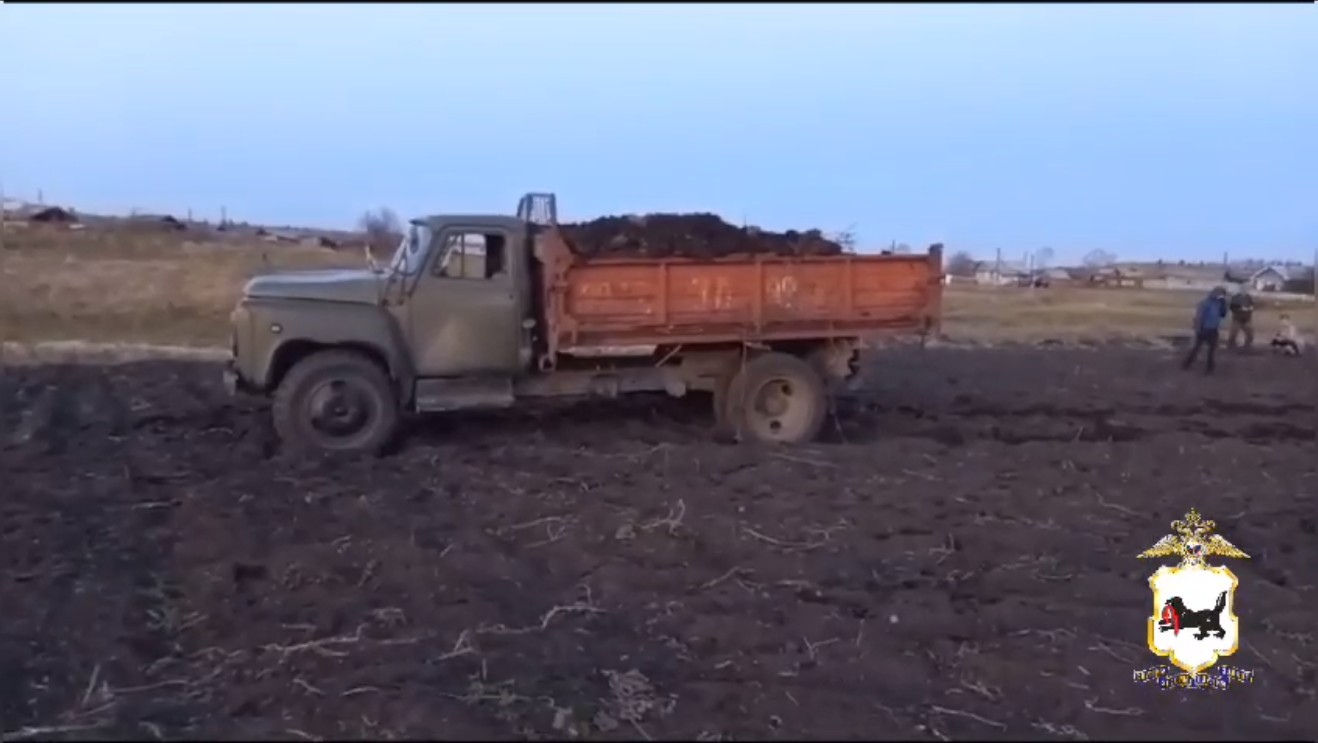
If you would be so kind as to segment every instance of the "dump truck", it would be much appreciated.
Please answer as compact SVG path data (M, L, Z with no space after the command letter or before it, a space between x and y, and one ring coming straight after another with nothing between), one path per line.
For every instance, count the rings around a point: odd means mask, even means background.
M711 400L714 426L739 439L792 444L816 439L826 421L833 394L855 381L865 340L886 335L926 336L939 332L942 286L941 245L922 254L809 256L743 255L715 258L584 257L574 252L559 226L554 194L527 194L514 215L439 215L412 220L390 260L360 270L276 272L249 280L232 314L231 355L223 377L230 394L265 396L283 446L331 452L381 452L397 439L401 424L410 416L473 409L507 408L530 398L617 396L633 393L704 394Z

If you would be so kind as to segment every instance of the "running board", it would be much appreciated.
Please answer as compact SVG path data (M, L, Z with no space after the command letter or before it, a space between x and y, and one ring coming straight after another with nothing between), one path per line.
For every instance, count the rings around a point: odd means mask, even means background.
M414 406L416 412L425 413L470 409L506 408L512 406L515 399L512 380L508 378L478 378L428 379L418 380L415 385Z

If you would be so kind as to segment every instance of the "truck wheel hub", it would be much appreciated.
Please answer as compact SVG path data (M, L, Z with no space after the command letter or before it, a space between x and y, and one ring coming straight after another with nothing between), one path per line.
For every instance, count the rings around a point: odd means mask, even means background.
M359 432L365 425L369 417L369 403L362 391L341 381L335 381L321 386L310 396L309 403L311 423L317 431L332 436L348 436Z
M766 381L757 391L751 403L755 426L762 434L770 438L777 438L785 434L784 428L791 428L796 424L801 411L795 409L794 388L790 380L776 379Z
M789 383L780 382L770 382L762 387L756 403L757 410L763 414L772 417L778 417L783 415L791 408L791 396L792 390Z

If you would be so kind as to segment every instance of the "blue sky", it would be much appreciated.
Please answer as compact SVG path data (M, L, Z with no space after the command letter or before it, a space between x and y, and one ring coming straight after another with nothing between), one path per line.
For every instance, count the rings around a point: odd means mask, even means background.
M939 241L986 256L1001 248L1009 258L1048 245L1062 261L1101 247L1123 258L1311 257L1318 238L1318 15L1307 5L948 6L741 6L699 5L531 6L388 5L0 6L0 82L7 98L0 124L0 176L7 193L97 210L145 209L218 216L220 207L250 221L347 227L366 208L387 204L404 216L447 211L506 212L526 190L555 190L566 219L614 213L703 210L773 228L855 229L863 246Z

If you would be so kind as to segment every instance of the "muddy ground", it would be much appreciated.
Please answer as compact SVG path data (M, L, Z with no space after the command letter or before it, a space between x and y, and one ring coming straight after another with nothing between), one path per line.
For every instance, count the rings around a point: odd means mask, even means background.
M901 350L873 354L866 392L841 406L827 443L785 451L712 443L703 409L689 402L652 400L452 418L419 429L402 452L381 461L293 461L280 454L260 410L225 401L214 366L181 363L7 369L0 379L3 427L0 733L22 735L53 727L70 737L523 737L757 739L791 738L1311 738L1318 725L1318 607L1314 365L1271 358L1225 358L1218 378L1180 372L1158 351ZM1144 647L1150 564L1135 558L1195 506L1254 559L1235 561L1243 647L1228 663L1256 671L1256 683L1222 692L1160 691L1133 683L1132 671L1158 662Z
M561 225L560 229L574 252L587 257L675 257L712 258L752 254L805 255L836 255L843 252L842 246L823 237L818 230L780 233L732 225L713 213L659 214L605 217L588 222Z

